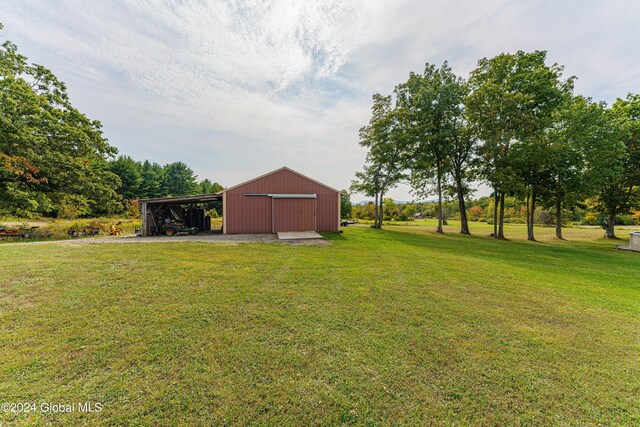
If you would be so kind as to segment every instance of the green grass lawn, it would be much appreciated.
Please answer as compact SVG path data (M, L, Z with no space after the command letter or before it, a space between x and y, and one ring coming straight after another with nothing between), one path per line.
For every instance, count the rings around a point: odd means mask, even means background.
M432 225L375 229L349 226L342 235L327 236L334 245L167 243L139 244L17 244L0 246L0 402L100 402L105 408L99 413L43 414L0 414L0 426L15 421L31 424L167 425L171 424L358 425L438 424L447 425L640 425L640 254L612 250L612 242L601 239L602 229L566 229L567 241L554 241L552 229L537 229L541 242L527 243L525 226L507 226L508 242L487 238L491 226L474 224L474 237L456 235L453 225L443 237L435 234Z

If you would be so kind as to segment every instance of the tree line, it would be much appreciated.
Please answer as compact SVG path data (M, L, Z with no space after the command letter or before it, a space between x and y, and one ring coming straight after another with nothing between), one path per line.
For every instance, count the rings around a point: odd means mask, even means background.
M131 210L131 200L140 197L153 197L215 192L223 188L219 184L206 180L198 182L192 170L182 162L171 163L163 166L148 162L137 162L126 156L116 157L117 149L109 144L102 132L101 122L90 119L71 104L65 84L46 68L40 65L29 63L27 58L19 53L17 46L6 40L0 47L0 214L26 216L40 215L73 217L121 214Z
M438 218L438 203L429 201L423 202L398 202L391 198L384 198L382 212L383 220L389 222L398 221L403 222L418 219ZM599 225L603 223L603 214L596 209L595 201L588 199L582 203L578 203L572 210L563 210L562 224ZM492 224L492 217L494 201L492 197L480 197L479 199L466 199L466 215L469 222L480 222ZM517 224L526 224L527 213L525 201L514 197L505 197L504 223ZM354 205L349 211L349 215L343 215L344 219L350 217L357 219L374 220L374 203L370 201ZM538 206L534 214L535 224L547 226L555 226L557 221L554 210ZM442 215L443 221L454 220L460 220L460 207L456 201L446 197L442 204ZM640 208L628 214L616 216L616 224L633 226L640 225Z
M630 94L615 101L611 106L574 93L575 77L563 78L563 67L557 64L547 65L545 51L519 52L513 54L504 53L490 59L482 58L466 79L456 75L446 62L439 67L427 63L422 74L410 73L408 80L396 86L392 96L374 95L369 124L360 129L360 145L367 148L366 164L352 183L351 190L374 198L374 227L381 228L384 196L401 181L410 183L415 197L438 196L438 232L443 233L443 198L452 197L457 200L461 233L468 234L467 199L472 193L471 183L484 182L492 187L492 208L493 236L504 240L505 204L508 197L523 201L529 240L535 240L534 227L539 206L554 211L557 238L562 238L562 215L587 199L605 218L603 226L607 238L615 238L616 218L639 206L640 196L640 95Z
M183 162L168 163L163 166L146 160L142 162L137 161L128 156L123 156L108 161L108 169L119 177L121 184L118 192L126 199L164 197L169 196L216 193L225 190L223 186L217 182L206 179L198 182L196 174Z

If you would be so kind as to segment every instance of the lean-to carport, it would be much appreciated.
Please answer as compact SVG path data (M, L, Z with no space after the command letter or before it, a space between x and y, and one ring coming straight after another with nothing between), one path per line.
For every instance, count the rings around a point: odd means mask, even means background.
M161 222L168 218L171 220L178 217L191 227L196 227L201 231L206 229L204 222L204 215L198 207L206 203L219 202L221 208L223 197L222 193L211 194L184 196L142 199L140 200L142 217L142 235L145 237L156 233Z

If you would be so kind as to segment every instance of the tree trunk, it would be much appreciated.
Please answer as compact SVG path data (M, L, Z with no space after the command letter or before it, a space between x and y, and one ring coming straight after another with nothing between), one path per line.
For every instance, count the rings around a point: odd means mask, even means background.
M380 194L376 192L375 196L374 209L374 218L373 228L378 228L377 225L379 215L378 208L378 194Z
M493 222L493 237L497 239L497 232L498 216L498 212L499 196L498 192L494 187L494 201Z
M378 224L377 228L382 230L382 223L384 219L384 215L383 198L384 193L382 192L380 193L379 204L379 213Z
M437 232L439 233L443 233L442 220L442 201L441 180L441 175L439 170L438 172L437 182L438 200L438 221Z
M617 239L616 235L615 234L615 214L611 215L611 214L607 217L606 222L604 227L605 231L605 238L616 239Z
M535 241L534 230L535 213L536 203L536 194L532 189L531 194L531 207L529 211L529 217L527 221L528 229L528 235L527 239L530 241Z
M558 199L556 202L556 238L559 239L563 239L562 232L562 205L560 200Z
M530 212L530 204L531 194L528 190L527 192L526 197L526 216L527 232L529 235L530 223L530 217L531 219Z
M470 233L466 211L466 206L465 202L464 195L460 174L458 173L456 177L456 187L457 192L460 215L461 224L460 225L460 233L463 234L470 235Z
M498 238L503 239L505 238L504 233L504 221L505 199L505 194L501 192L500 195L500 210L499 215L498 234Z

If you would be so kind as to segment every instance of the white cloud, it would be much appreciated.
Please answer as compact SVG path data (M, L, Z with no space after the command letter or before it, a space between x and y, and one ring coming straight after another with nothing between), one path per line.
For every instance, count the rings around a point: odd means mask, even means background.
M420 71L426 61L436 63L449 59L456 71L465 75L480 57L518 49L549 49L550 60L566 65L566 73L579 75L578 91L609 101L635 89L640 74L639 29L635 22L640 5L632 1L565 1L515 2L503 0L471 1L345 1L327 0L176 2L150 0L125 2L35 1L11 2L3 6L4 36L14 41L31 60L46 65L67 82L72 98L83 112L103 121L108 138L124 152L161 162L185 160L201 175L231 184L286 163L337 187L346 187L365 157L357 142L357 129L366 122L372 92L388 93L412 71ZM392 195L402 199L409 198L406 187Z

